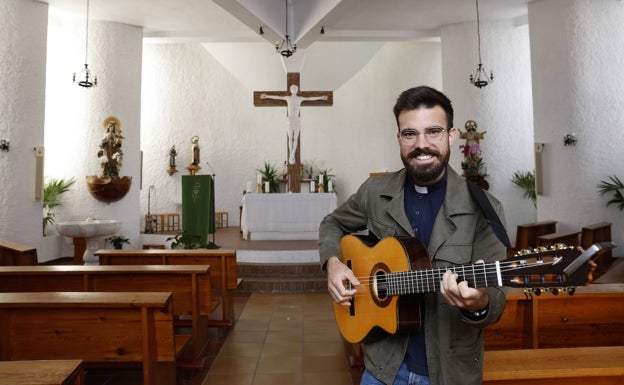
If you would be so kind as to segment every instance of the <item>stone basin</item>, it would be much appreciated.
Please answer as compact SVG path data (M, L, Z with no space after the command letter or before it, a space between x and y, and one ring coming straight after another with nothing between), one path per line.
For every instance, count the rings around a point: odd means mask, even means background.
M121 227L121 221L117 220L86 220L84 221L69 221L56 223L55 227L59 234L67 237L76 238L87 238L112 235L119 231Z
M99 237L109 236L118 233L121 228L122 223L118 220L96 220L88 218L83 221L68 221L55 223L55 227L58 233L63 236L73 238L85 238L87 246L83 256L83 262L88 265L95 265L99 264L97 259L94 254L98 247L99 243Z

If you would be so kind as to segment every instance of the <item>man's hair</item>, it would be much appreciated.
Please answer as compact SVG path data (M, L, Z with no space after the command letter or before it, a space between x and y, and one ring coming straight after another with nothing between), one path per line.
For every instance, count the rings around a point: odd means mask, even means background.
M393 109L398 127L398 122L399 114L404 110L412 110L420 108L432 108L436 106L440 106L445 111L447 120L447 128L453 128L453 117L454 113L451 101L441 92L428 86L419 86L408 89L400 94Z

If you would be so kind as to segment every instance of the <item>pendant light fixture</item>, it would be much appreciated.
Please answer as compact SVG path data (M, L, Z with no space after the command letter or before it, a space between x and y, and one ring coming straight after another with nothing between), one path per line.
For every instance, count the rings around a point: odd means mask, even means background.
M493 74L490 70L490 74L488 78L487 73L482 64L481 53L480 28L479 5L478 0L476 0L477 27L478 49L478 54L479 62L476 70L474 74L470 74L469 79L470 83L479 88L485 87L486 86L493 81Z
M289 16L289 5L288 7L289 0L285 0L286 10L286 22L285 39L283 39L281 43L276 43L275 48L276 48L276 52L287 58L293 55L297 50L296 44L293 44L289 37L289 26L288 22Z
M81 71L78 80L78 85L86 88L90 88L97 85L97 77L94 75L92 75L87 63L88 55L88 47L89 25L89 0L87 0L86 15L86 22L85 45L85 60L84 67ZM73 75L73 81L76 82L76 72Z

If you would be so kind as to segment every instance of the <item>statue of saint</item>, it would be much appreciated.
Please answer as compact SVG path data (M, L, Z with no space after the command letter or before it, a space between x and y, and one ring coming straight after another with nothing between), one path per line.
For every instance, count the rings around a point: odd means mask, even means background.
M290 88L291 95L287 96L280 96L264 94L264 93L259 96L263 99L285 100L287 104L287 130L289 150L289 164L295 164L295 156L297 148L297 143L299 136L301 126L300 119L300 114L301 104L305 101L326 100L329 98L325 95L316 97L302 97L297 95L299 89L297 85L293 84Z
M200 149L198 143L199 139L198 136L194 136L191 141L192 143L192 158L191 164L194 166L199 166L200 160Z
M470 161L477 161L477 159L481 154L479 143L480 139L484 139L484 134L487 132L477 132L477 123L473 120L468 120L465 124L465 133L458 129L460 133L460 138L466 140L465 145L461 146L463 149L464 156Z
M169 165L171 168L175 168L176 167L175 158L177 156L177 152L175 148L175 145L173 145L170 150L169 155Z

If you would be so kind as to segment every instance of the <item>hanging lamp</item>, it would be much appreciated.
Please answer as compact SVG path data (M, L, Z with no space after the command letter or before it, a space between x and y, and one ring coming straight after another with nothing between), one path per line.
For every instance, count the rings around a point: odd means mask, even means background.
M488 78L487 72L484 67L482 63L481 54L480 25L479 8L478 0L476 0L477 27L478 49L478 54L479 62L477 66L476 70L474 74L470 74L469 79L470 83L479 88L484 87L493 82L493 74L490 70L490 74Z
M281 43L276 43L275 48L276 48L276 52L283 56L287 58L293 55L297 50L297 46L290 40L289 33L289 23L288 25L289 13L288 0L285 0L286 10L286 24L285 39L283 39Z
M86 22L85 45L85 60L84 67L81 71L77 81L76 77L76 73L73 74L73 82L77 82L78 85L85 88L90 88L97 85L97 76L91 74L88 63L88 46L89 24L89 0L87 0L86 15Z

